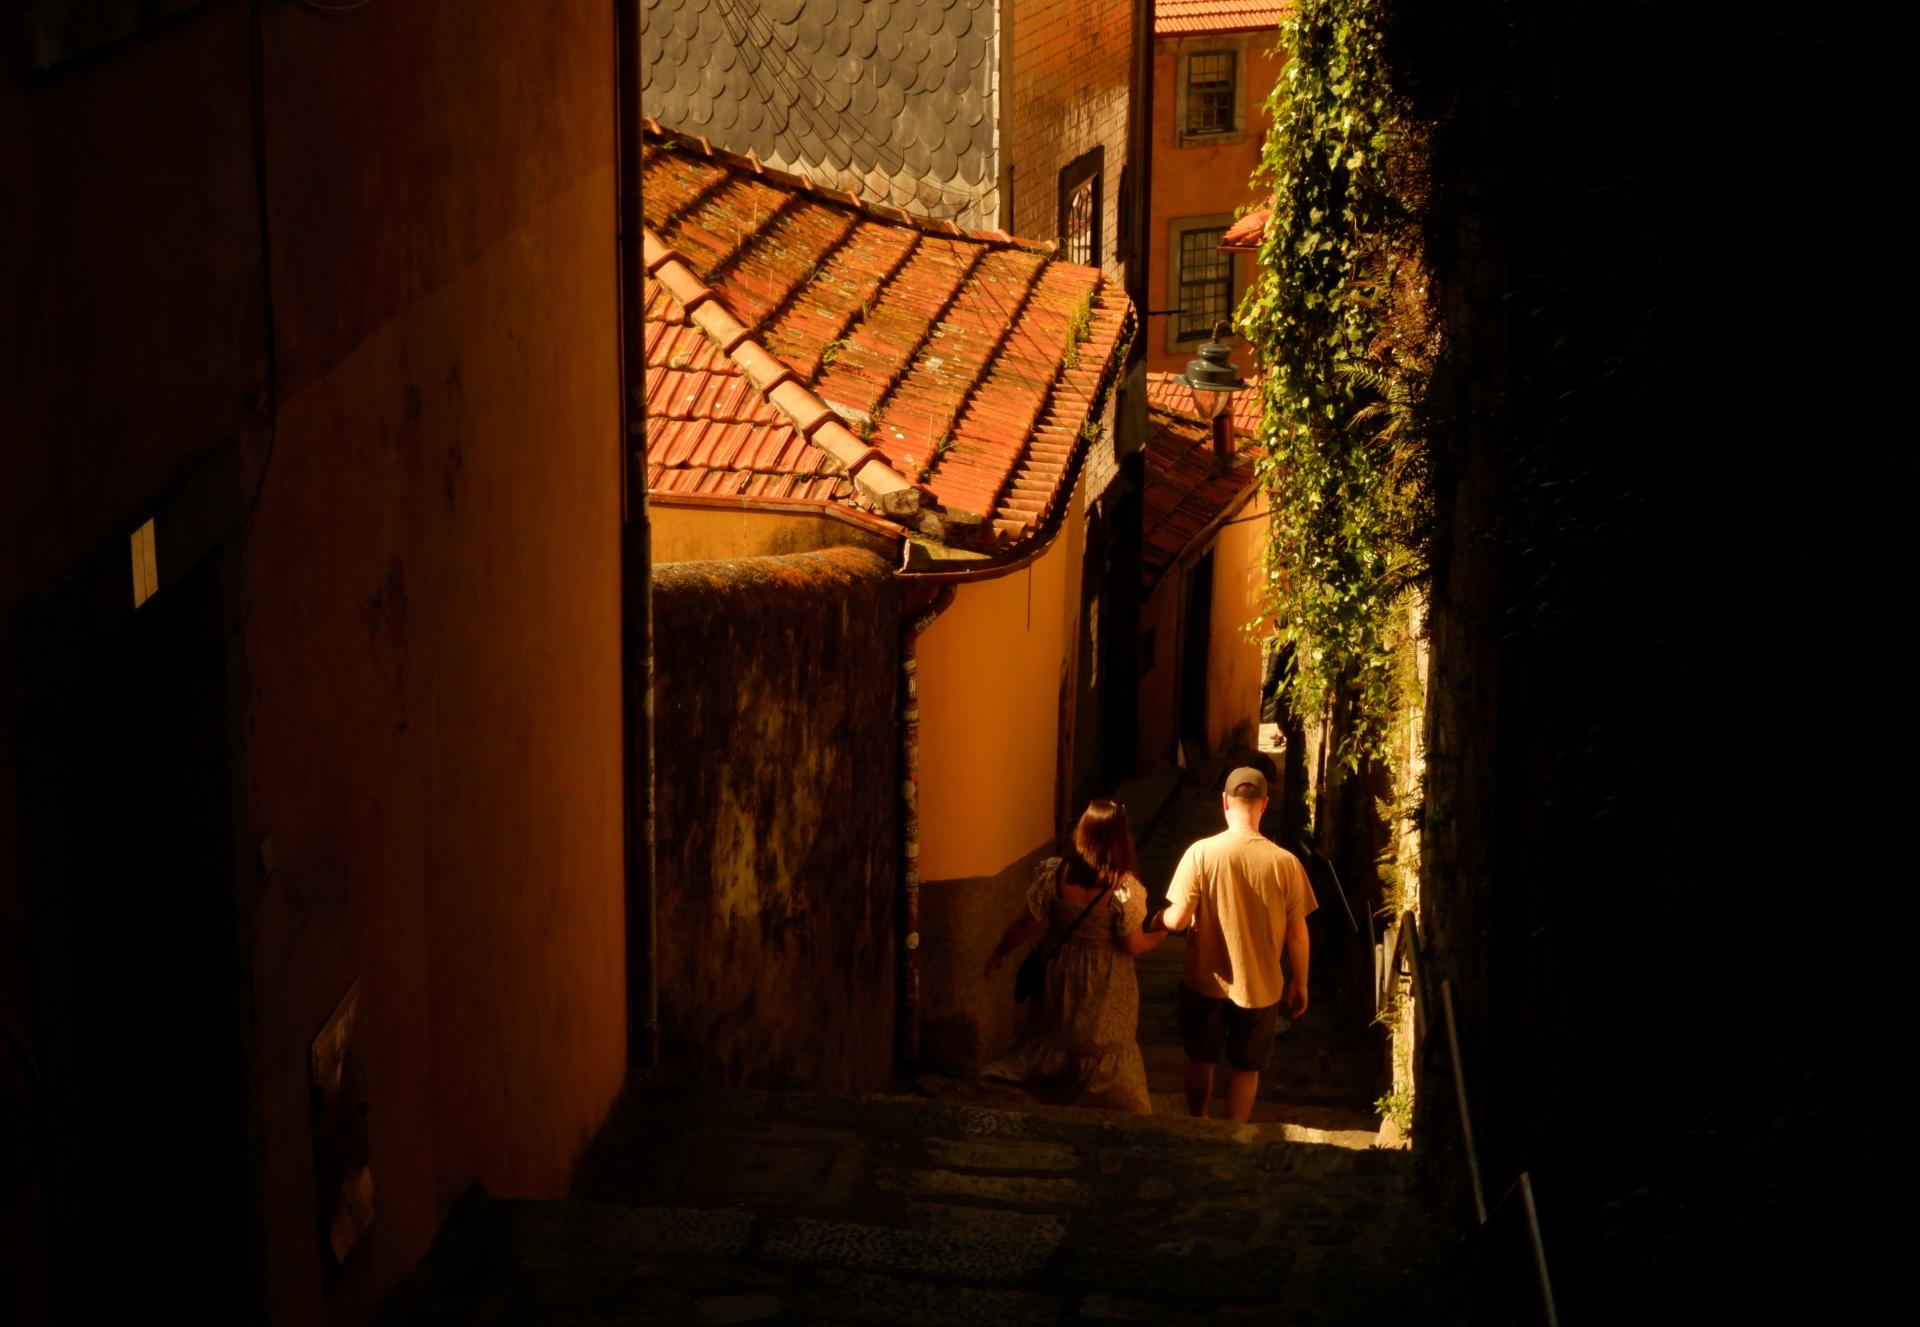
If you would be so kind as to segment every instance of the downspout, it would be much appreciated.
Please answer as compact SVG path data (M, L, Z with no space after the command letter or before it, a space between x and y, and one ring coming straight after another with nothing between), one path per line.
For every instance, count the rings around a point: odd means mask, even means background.
M956 592L951 584L941 584L922 608L909 607L903 617L900 654L900 733L902 760L901 797L903 854L902 885L901 1057L908 1069L917 1069L921 1051L920 986L920 922L918 856L918 755L917 640L952 603Z
M628 1062L647 1069L657 1064L660 1047L657 957L657 899L654 822L653 675L650 519L646 494L645 369L645 274L642 250L642 213L641 0L615 0L617 208L620 360L619 403L622 507L622 644L628 1006ZM644 954L644 986L635 990L635 957Z

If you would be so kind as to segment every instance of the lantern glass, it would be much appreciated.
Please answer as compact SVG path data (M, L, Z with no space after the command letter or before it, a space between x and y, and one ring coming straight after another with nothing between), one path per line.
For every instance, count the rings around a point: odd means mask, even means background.
M1200 418L1210 421L1218 419L1229 412L1236 389L1217 387L1197 386L1189 383L1191 395Z

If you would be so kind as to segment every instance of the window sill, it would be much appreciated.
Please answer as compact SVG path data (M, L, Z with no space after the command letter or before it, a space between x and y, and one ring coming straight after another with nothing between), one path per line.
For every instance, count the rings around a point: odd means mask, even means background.
M1243 129L1208 133L1183 132L1176 137L1175 147L1213 147L1234 145L1245 141L1247 136Z

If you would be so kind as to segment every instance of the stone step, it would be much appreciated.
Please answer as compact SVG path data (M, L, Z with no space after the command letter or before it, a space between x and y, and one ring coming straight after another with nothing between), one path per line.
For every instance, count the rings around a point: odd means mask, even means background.
M1413 1245L1390 1241L1363 1251L1350 1249L1354 1227L1322 1209L1250 1239L1256 1217L1245 1213L1237 1223L1208 1213L1207 1230L1158 1230L1116 1214L1090 1219L1069 1238L1068 1226L928 1231L860 1221L765 1215L738 1209L698 1209L480 1198L461 1205L421 1270L382 1306L382 1327L429 1327L457 1323L745 1322L1054 1323L1064 1321L1256 1321L1275 1313L1317 1322L1371 1322L1380 1313L1425 1313L1441 1302Z
M575 1199L563 1203L472 1199L458 1209L425 1265L387 1305L382 1321L397 1325L450 1323L791 1322L1371 1321L1385 1312L1416 1323L1433 1303L1451 1303L1462 1265L1418 1200L1411 1153L1325 1145L1294 1126L1239 1125L1060 1108L1013 1109L895 1096L842 1097L636 1085L620 1103L583 1165ZM1325 1317L1329 1292L1344 1315Z

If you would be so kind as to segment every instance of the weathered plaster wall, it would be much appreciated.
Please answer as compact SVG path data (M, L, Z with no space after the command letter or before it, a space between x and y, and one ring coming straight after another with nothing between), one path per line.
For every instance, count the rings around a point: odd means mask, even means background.
M454 1197L478 1180L496 1194L556 1195L625 1075L616 386L610 20L606 11L437 1L328 15L295 6L265 6L261 64L279 402L268 447L265 311L246 6L211 6L31 84L0 88L0 166L6 174L0 248L12 313L6 321L0 611L55 580L96 544L112 552L175 465L235 436L232 526L259 494L228 565L230 628L244 671L236 696L244 941L252 969L258 1271L273 1322L354 1321L423 1254ZM338 1287L323 1292L314 1227L308 1044L353 979L359 978L377 1216ZM16 823L0 819L0 921L21 945ZM0 997L10 1027L25 998L8 961Z
M786 555L838 547L862 547L891 562L898 562L901 539L859 523L799 507L788 511L709 505L695 506L656 501L649 505L655 563Z
M1047 551L1027 568L999 578L959 586L953 605L919 638L918 650L923 1052L929 1063L950 1068L969 1067L999 1049L1014 1028L1009 976L991 985L979 976L987 954L1024 896L1034 862L1081 808L1066 806L1063 793L1071 770L1071 715L1080 612L1083 512L1077 489L1061 531Z
M1002 0L1002 29L1012 40L1000 75L1010 88L1001 140L1002 203L1011 169L1012 233L1046 240L1059 236L1059 175L1064 166L1096 147L1104 149L1104 176L1102 185L1101 264L1111 275L1119 276L1120 181L1127 158L1128 112L1133 33L1130 6L1109 0Z
M1275 87L1285 59L1273 53L1277 33L1155 40L1153 62L1153 121L1151 126L1152 190L1149 202L1147 291L1153 308L1177 308L1181 301L1169 269L1170 230L1176 220L1212 216L1230 217L1269 200L1271 193L1250 183L1259 162L1269 118L1262 105ZM1181 143L1180 54L1187 51L1230 51L1240 54L1239 113L1242 128L1239 133L1192 144ZM1144 342L1149 372L1182 371L1199 341L1175 342L1171 315L1150 320ZM1255 271L1253 255L1235 255L1235 303L1248 289Z
M894 1056L896 913L900 876L897 696L900 596L887 564L863 551L845 549L786 557L680 563L659 568L655 585L658 849L662 1047L667 1065L705 1081L836 1091L871 1090L889 1080Z

